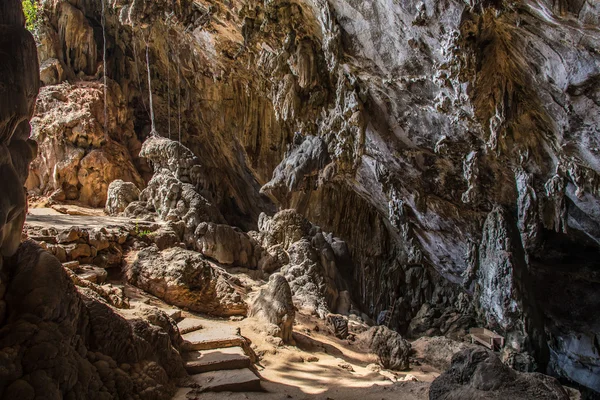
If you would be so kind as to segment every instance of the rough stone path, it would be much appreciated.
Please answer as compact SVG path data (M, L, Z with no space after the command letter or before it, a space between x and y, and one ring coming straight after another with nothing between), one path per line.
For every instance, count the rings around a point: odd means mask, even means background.
M184 339L183 352L182 356L185 362L185 367L190 376L190 387L183 387L179 389L173 400L185 400L194 398L196 394L204 392L244 392L261 391L260 379L252 369L252 362L245 350L245 340L239 333L239 329L216 321L204 319L200 320L191 316L184 316L177 324Z
M125 226L138 225L141 227L146 227L150 225L160 225L164 223L160 222L152 222L121 217L104 216L94 215L66 215L49 208L30 208L27 217L26 224L30 226L51 227L58 229L67 229L76 226L88 228L99 228L113 226Z

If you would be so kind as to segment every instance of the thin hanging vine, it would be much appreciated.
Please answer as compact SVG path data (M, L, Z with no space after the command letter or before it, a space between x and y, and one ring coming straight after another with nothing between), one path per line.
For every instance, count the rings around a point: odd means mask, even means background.
M148 83L149 103L150 107L151 125L151 135L157 134L155 124L155 120L153 106L152 90L151 81L150 63L149 56L149 40L150 34L148 34L148 40L144 39L146 47L146 53L147 73Z

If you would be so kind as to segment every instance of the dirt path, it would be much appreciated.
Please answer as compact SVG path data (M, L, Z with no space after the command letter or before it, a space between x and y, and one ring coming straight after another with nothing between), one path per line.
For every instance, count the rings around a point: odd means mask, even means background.
M242 335L252 342L252 347L260 358L260 362L256 366L262 380L262 386L265 391L256 393L208 392L195 395L190 398L182 397L174 400L258 399L263 400L298 399L349 400L427 400L429 385L439 374L429 366L421 366L405 372L379 371L372 366L377 363L377 357L365 350L364 345L358 342L351 343L336 338L332 335L324 321L314 317L298 314L294 330L295 345L278 346L256 330L257 322L250 317L240 321L213 318L203 315L184 311L183 315L192 316L211 324L222 324L222 326L239 328ZM131 300L132 309L124 312L130 316L135 314L135 310L146 307L157 307L166 311L172 311L174 307L167 305L159 299L127 284L126 293ZM410 374L419 381L402 381Z
M210 392L194 395L191 399L205 400L230 399L259 399L269 400L292 399L355 400L428 400L429 384L439 375L434 369L424 366L405 372L382 371L376 367L377 357L369 352L362 343L337 339L325 322L315 317L297 313L293 336L296 345L279 345L258 331L256 320L249 318L239 321L212 318L195 313L183 312L187 316L203 319L209 324L220 324L224 327L239 328L242 335L249 339L260 360L256 367L262 379L263 392L254 393ZM71 214L85 214L81 215L69 215L57 211L53 208L31 208L27 217L27 224L34 227L65 229L75 226L93 228L155 224L159 223L138 221L125 218L102 215L101 210L72 209L66 210ZM113 285L123 287L131 303L131 309L117 311L127 318L135 318L137 311L147 307L155 307L171 313L177 309L157 298L129 285L114 281ZM240 277L251 288L258 283L242 273ZM177 400L191 400L186 397Z
M67 229L71 227L76 226L87 228L98 228L116 226L126 226L137 225L145 227L149 225L160 225L164 223L160 222L149 222L140 220L136 220L122 217L115 217L103 215L70 215L61 213L52 208L30 208L26 220L26 224L30 226L46 228Z

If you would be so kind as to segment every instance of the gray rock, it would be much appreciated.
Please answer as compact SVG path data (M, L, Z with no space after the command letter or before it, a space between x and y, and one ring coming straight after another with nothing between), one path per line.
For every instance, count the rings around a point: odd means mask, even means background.
M411 350L411 344L401 337L399 333L391 330L385 326L374 326L359 335L359 339L363 341L368 345L372 352L378 355L380 365L386 369L399 370L405 370L409 368L409 358Z
M495 354L482 348L475 348L461 351L453 356L451 367L431 384L429 395L430 400L486 399L545 400L570 400L567 393L556 379L539 373L521 373L511 369L502 363Z
M256 318L266 326L261 327L267 334L281 338L286 343L293 343L292 333L295 315L295 308L292 299L292 295L290 287L286 279L280 274L273 274L269 279L268 285L262 288L250 305L249 316Z
M453 356L457 353L470 348L477 348L478 346L463 342L459 342L442 336L436 336L434 337L423 337L411 342L411 348L413 353L413 357L422 363L435 367L441 371L445 371L450 368Z
M326 145L321 138L313 136L309 136L303 139L301 144L292 150L276 168L273 173L273 178L261 188L261 192L268 193L283 189L284 194L287 191L292 192L306 185L305 178L316 173L326 165L329 159Z
M139 201L131 203L125 210L124 215L132 217L144 217L156 213L160 219L167 221L183 221L186 227L184 239L193 246L194 234L199 224L203 222L212 222L221 223L225 222L221 214L214 205L197 192L193 185L180 181L170 170L162 169L155 173L145 189L141 192Z
M206 256L214 259L222 264L231 265L255 269L261 254L261 249L248 235L227 225L221 225L208 222L203 222L196 227L195 235L196 239L195 241L196 249Z
M124 211L129 204L139 199L140 191L134 183L124 181L119 179L119 180L112 181L108 187L107 198L105 208L106 213L110 215L117 215Z
M199 165L199 161L192 151L177 141L172 140L153 134L143 144L140 152L140 156L149 160L152 164L154 171L159 171L164 169L168 170L178 179L186 183L194 183L194 167Z
M327 315L327 321L333 329L333 332L336 337L340 339L347 339L349 331L348 326L348 318L344 316L340 315L332 314Z

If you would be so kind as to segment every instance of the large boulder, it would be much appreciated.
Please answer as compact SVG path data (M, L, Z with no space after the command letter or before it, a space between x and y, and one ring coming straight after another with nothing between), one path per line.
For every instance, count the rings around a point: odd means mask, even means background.
M409 368L409 357L411 350L411 344L407 341L398 333L389 329L385 326L374 326L365 332L359 335L359 339L367 344L373 353L377 354L381 365L385 368L395 370L404 370Z
M130 182L125 182L120 179L118 179L110 183L107 194L107 199L105 207L105 211L110 215L116 215L124 211L127 206L134 201L138 200L140 193L140 191L134 183Z
M453 355L464 350L477 347L478 346L462 342L457 341L441 336L437 336L435 337L422 337L412 342L411 346L414 358L421 362L434 367L442 371L446 370L450 367Z
M258 259L261 254L261 250L251 238L246 234L235 228L228 225L205 222L199 224L195 232L196 240L195 242L197 250L206 256L216 260L221 264L238 266L250 268L257 268Z
M465 399L490 400L510 399L515 400L569 400L568 394L556 379L539 373L523 373L515 371L504 364L494 353L480 347L464 350L454 355L450 369L438 377L431 385L429 395L430 400L461 400Z
M295 308L293 303L291 289L286 279L280 274L272 274L268 284L262 288L251 304L249 312L249 316L257 318L261 323L265 324L264 330L268 335L279 337L286 343L293 342L292 335L293 326L295 315Z
M236 287L240 285L236 279L214 266L199 253L178 248L171 248L161 251L153 246L142 250L138 253L133 263L127 267L125 275L128 282L162 299L168 303L180 307L217 316L246 315L247 307Z

